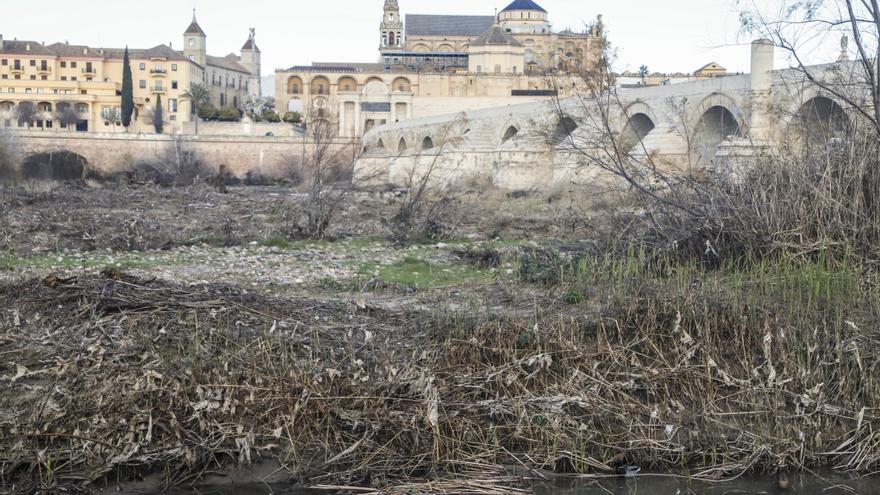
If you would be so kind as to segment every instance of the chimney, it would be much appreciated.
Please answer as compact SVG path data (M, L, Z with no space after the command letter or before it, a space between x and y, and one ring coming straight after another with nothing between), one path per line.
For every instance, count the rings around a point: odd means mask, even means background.
M31 47L30 43L27 43L26 46L26 51L30 51Z

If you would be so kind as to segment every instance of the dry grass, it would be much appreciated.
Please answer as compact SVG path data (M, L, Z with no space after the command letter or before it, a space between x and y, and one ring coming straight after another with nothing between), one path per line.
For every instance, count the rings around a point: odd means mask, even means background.
M376 311L308 300L276 300L228 287L186 288L122 277L35 281L0 291L3 307L16 309L0 314L0 412L0 488L27 491L80 487L150 471L162 472L167 485L195 483L204 474L228 465L247 464L266 458L280 461L292 481L308 485L358 486L367 491L415 483L407 492L491 493L517 481L504 473L539 479L551 473L611 473L625 465L668 470L693 469L701 479L727 479L749 471L829 466L866 473L877 469L880 459L876 433L878 385L877 290L854 268L828 261L808 266L796 263L708 272L696 265L656 266L636 252L627 262L617 258L582 258L571 271L561 270L564 285L584 292L582 303L565 311L549 306L527 319L475 318L437 308L433 313Z

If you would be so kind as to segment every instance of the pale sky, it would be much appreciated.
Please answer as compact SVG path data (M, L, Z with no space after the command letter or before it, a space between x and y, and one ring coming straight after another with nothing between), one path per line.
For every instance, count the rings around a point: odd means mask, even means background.
M57 41L108 47L130 46L144 48L171 41L175 49L182 48L182 33L190 22L193 5L197 7L198 21L208 36L208 53L217 56L239 51L247 37L249 26L257 28L257 41L263 55L263 76L271 75L275 69L318 62L372 62L378 59L378 27L382 14L383 0L152 0L89 0L78 2L67 0L0 0L0 33L7 39L18 38L50 43ZM739 18L735 0L538 0L549 13L554 29L579 28L603 14L610 41L618 48L618 60L614 70L636 70L644 63L653 72L691 72L709 62L716 61L733 72L748 72L749 58L748 38L739 36ZM402 13L429 13L490 15L506 6L509 0L399 0Z

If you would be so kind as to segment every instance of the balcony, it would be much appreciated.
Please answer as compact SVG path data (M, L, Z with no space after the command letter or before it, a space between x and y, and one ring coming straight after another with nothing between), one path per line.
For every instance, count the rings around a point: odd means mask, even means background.
M96 70L92 67L85 67L81 69L82 74L85 76L93 76L93 78L96 74Z
M163 87L153 87L149 89L152 94L165 94L167 90Z
M9 69L10 73L14 75L17 74L21 75L24 74L25 70L23 66L14 66Z
M52 68L47 66L42 66L37 68L37 73L40 75L47 75L51 74L52 70Z
M167 75L167 70L163 69L152 69L149 71L152 76L157 77L161 77Z

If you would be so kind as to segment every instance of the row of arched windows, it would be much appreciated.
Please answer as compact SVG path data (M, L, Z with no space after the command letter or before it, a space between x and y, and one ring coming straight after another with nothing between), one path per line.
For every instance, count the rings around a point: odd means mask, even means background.
M309 83L309 89L311 94L325 95L331 93L331 82L326 76L315 76ZM353 77L347 76L343 76L337 80L336 89L339 92L345 92L358 91L360 87L358 83ZM298 76L293 76L288 79L287 86L287 94L303 94L306 88L303 79ZM410 80L404 77L397 77L391 84L391 91L404 92L409 92L413 89ZM380 77L372 77L366 80L365 85L373 83L386 84Z

